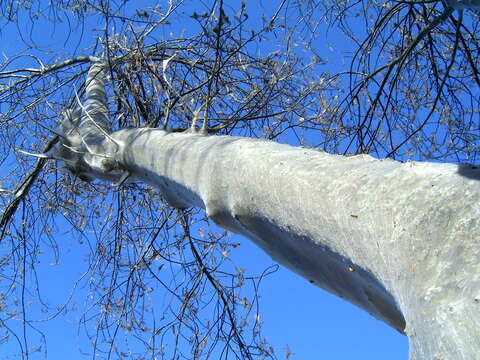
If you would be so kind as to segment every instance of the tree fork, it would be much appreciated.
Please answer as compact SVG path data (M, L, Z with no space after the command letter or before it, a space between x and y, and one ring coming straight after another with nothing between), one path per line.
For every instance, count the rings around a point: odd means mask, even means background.
M353 303L409 337L411 360L438 359L471 360L480 354L480 248L479 244L480 224L480 169L465 165L380 160L367 155L348 157L256 139L226 136L207 136L191 133L176 133L150 128L127 129L111 132L106 123L106 103L100 66L94 65L89 73L86 104L63 118L60 127L64 135L50 156L64 160L69 169L90 180L97 178L110 181L124 181L127 173L130 180L145 182L159 189L170 204L177 208L200 207L221 227L250 238L276 261L286 266L316 285Z

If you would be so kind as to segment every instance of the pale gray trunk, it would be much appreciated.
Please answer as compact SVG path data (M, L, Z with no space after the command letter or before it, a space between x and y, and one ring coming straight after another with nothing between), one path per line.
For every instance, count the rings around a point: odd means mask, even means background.
M131 179L148 183L158 188L169 203L180 208L203 207L210 218L222 227L250 238L276 261L288 267L313 283L357 305L401 332L405 332L410 340L410 359L421 360L435 359L464 360L478 359L480 355L480 221L480 171L467 166L412 162L402 163L391 160L379 160L366 155L348 157L329 154L310 149L293 147L268 141L226 136L204 136L188 133L170 133L156 129L124 129L103 137L105 111L99 111L98 126L88 126L83 123L96 120L83 116L81 125L61 128L65 135L61 145L52 156L65 159L70 169L87 179L96 177L117 181L129 174ZM102 98L97 91L87 95L86 107ZM72 154L68 154L75 133L83 138Z
M378 160L368 156L343 157L266 141L229 137L206 137L188 134L168 134L161 130L141 129L121 131L114 135L126 145L118 161L138 179L156 186L173 205L180 207L203 207L209 216L220 226L250 238L276 260L319 286L357 305L410 337L411 359L476 359L480 353L480 307L479 250L480 218L478 170L462 167L463 176L456 165Z

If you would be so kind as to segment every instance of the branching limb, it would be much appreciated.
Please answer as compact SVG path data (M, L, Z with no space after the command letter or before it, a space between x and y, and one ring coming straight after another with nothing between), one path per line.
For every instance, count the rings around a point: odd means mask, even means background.
M190 235L190 231L188 218L188 214L182 210L182 215L181 224L184 231L185 235L188 240L191 250L199 267L201 272L206 276L209 282L215 290L218 296L221 300L227 313L229 319L233 334L240 349L242 355L246 359L253 360L253 359L237 328L235 319L233 314L233 310L230 309L230 301L226 298L225 291L221 287L217 280L213 276L204 263L202 258L196 248Z
M4 237L9 224L13 218L20 202L25 199L29 192L42 170L46 162L46 158L39 158L34 168L17 188L14 193L14 197L8 205L4 211L0 219L0 243ZM43 153L48 153L55 145L59 139L56 135L48 142L44 149Z

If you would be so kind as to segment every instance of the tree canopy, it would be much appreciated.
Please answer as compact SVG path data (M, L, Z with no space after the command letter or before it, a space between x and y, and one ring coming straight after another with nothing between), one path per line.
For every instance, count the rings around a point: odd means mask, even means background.
M108 64L106 120L113 130L146 127L178 132L190 129L206 133L268 139L338 154L369 154L382 158L442 161L476 164L479 151L480 55L478 1L275 1L274 5L245 0L236 2L217 0L204 3L186 0L149 2L61 0L53 3L45 1L3 1L0 5L0 31L3 39L9 39L0 64L0 153L2 158L0 241L2 246L0 304L3 336L16 343L24 359L43 341L41 335L29 344L27 335L35 331L35 321L25 313L43 314L45 320L71 309L72 303L50 304L42 301L38 264L43 252L57 261L62 255L62 236L67 233L89 251L84 274L73 287L84 290L83 331L91 340L90 355L107 358L124 356L125 347L118 345L119 336L142 345L143 353L134 356L207 358L213 354L229 358L275 358L275 354L260 334L260 321L251 316L258 305L257 287L269 270L257 277L245 278L242 269L228 262L228 250L237 246L225 233L212 229L204 213L194 209L179 211L169 206L153 188L143 183L89 181L78 171L60 171L57 162L27 155L47 153L60 143L59 120L82 108L87 72L93 62L101 59ZM152 297L166 305L161 309L152 308ZM23 326L13 325L23 316ZM326 35L336 41L326 43Z

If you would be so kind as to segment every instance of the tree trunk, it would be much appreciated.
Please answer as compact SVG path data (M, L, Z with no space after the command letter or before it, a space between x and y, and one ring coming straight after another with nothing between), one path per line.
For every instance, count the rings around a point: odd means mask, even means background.
M115 160L135 178L157 187L171 204L177 207L202 207L219 226L250 238L276 261L288 267L313 283L357 305L410 337L411 359L475 359L480 352L480 294L479 263L480 205L479 170L459 165L378 160L366 155L347 157L328 154L311 149L297 148L266 141L235 137L169 133L155 129L130 129L111 134L122 146Z
M208 216L220 226L251 239L274 259L318 286L351 302L410 337L410 360L470 360L479 358L480 350L480 185L480 170L464 165L410 162L402 163L391 160L379 160L366 155L348 157L329 154L311 149L293 147L263 140L224 136L205 136L188 133L170 133L157 129L125 129L107 135L106 109L101 68L93 65L89 74L85 107L67 115L61 122L61 144L49 155L64 161L69 169L85 179L125 180L126 173L133 179L151 184L160 190L167 201L177 208L200 207L205 209Z

